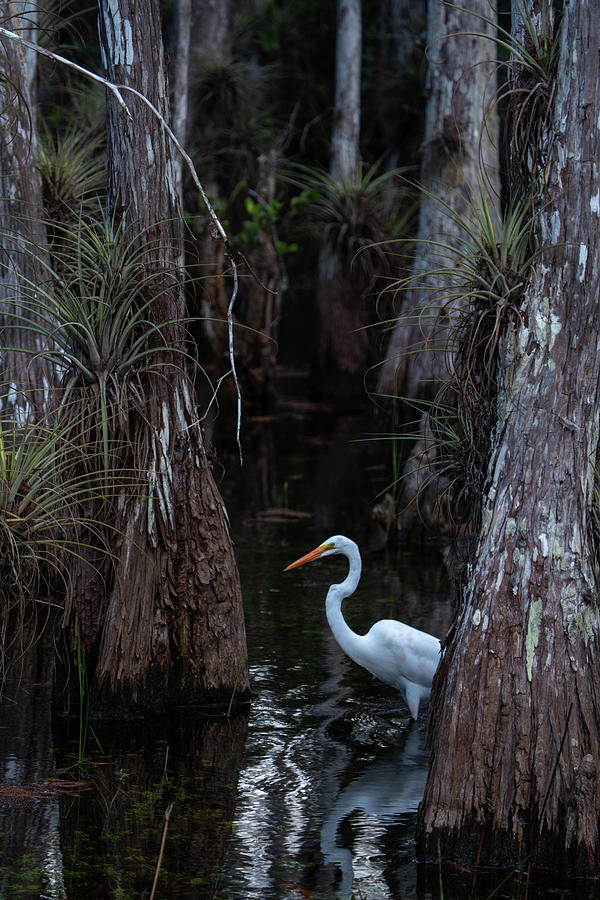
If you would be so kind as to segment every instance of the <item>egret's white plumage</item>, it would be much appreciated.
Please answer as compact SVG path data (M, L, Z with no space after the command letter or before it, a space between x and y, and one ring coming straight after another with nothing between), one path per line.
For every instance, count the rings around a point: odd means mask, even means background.
M347 624L341 610L342 601L354 592L359 582L362 566L359 549L355 542L342 535L335 535L304 556L289 565L285 571L322 557L338 554L345 556L349 563L349 571L345 581L330 586L326 600L326 612L328 621L335 639L346 654L380 680L399 690L405 698L412 717L417 718L420 702L429 697L433 678L440 659L440 642L438 638L395 620L382 620L375 623L365 636L357 634Z

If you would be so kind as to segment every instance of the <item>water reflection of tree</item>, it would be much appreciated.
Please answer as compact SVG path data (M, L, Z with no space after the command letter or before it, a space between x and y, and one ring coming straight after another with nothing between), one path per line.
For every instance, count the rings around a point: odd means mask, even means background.
M168 804L173 803L159 878L157 897L214 897L235 810L237 779L247 731L247 718L241 714L231 718L192 717L115 727L102 726L95 730L96 745L84 770L93 790L81 802L61 801L61 843L65 860L65 881L69 896L108 896L118 888L127 896L148 895L153 881ZM63 763L69 761L62 750Z
M0 752L0 897L21 896L26 887L29 896L63 897L62 862L59 843L59 802L51 787L56 771L52 749L51 707L50 703L52 659L44 640L39 640L29 648L29 652L11 665L12 679L4 684L1 709ZM33 637L26 629L23 635L26 645ZM45 797L42 787L48 785Z

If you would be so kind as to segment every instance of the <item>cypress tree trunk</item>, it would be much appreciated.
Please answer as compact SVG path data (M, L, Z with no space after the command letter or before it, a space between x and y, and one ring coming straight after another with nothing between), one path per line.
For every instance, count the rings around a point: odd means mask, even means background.
M421 858L438 859L438 841L442 856L462 865L510 864L530 854L530 865L585 875L598 875L600 794L600 703L598 571L593 512L599 427L600 331L600 176L595 162L599 155L600 67L597 49L600 32L600 8L576 0L564 5L551 129L541 147L549 159L538 171L546 176L540 200L541 244L549 248L535 262L522 306L505 336L495 445L490 464L476 562L434 686L431 722L432 764L417 829ZM544 18L535 19L543 39ZM550 3L541 3L549 23Z
M419 227L413 271L419 278L415 289L408 293L389 343L377 386L381 392L413 397L425 395L430 397L452 369L448 310L439 310L444 301L444 282L434 273L440 264L440 251L433 248L431 242L438 241L448 245L448 264L452 257L452 249L462 237L458 224L447 212L448 207L461 217L468 213L468 202L483 183L493 205L497 205L500 192L498 177L498 123L495 105L496 81L495 4L485 0L476 0L466 5L443 2L430 3L428 10L428 48L427 101L420 181L425 190L420 197Z
M360 168L360 152L359 148L361 107L360 96L362 51L362 12L360 0L337 0L337 27L334 112L333 117L331 161L331 173L340 182L354 182L358 176Z
M79 623L86 623L88 645L99 644L94 684L96 705L106 701L112 710L168 708L173 705L228 700L235 685L241 694L248 690L245 637L240 585L224 507L206 457L190 380L179 355L168 349L184 347L185 335L182 326L173 323L165 332L168 346L146 374L145 409L135 433L135 463L145 475L149 493L144 497L122 497L117 526L122 534L113 585L101 616L94 607L79 614ZM155 323L175 320L185 312L181 276L175 264L179 251L174 223L179 215L170 141L151 110L137 98L124 91L132 115L129 119L109 91L107 101L109 203L113 211L155 244L147 259L148 270L163 272L150 313ZM157 0L120 0L117 10L110 0L100 0L100 33L108 79L138 89L168 119L168 96L162 50L161 24ZM82 585L81 595L93 607L94 595Z
M188 131L196 144L204 145L206 127L210 128L210 121L206 123L202 92L198 87L211 69L221 70L224 75L231 58L231 0L192 0L191 17L190 74L190 91ZM212 238L213 224L206 214L204 232L198 243L198 260L205 275L199 285L199 314L202 319L202 329L217 365L224 366L228 356L227 328L222 325L227 318L227 312L230 299L225 273L229 264L223 243ZM204 162L202 174L204 187L210 197L223 196L223 187L220 182L215 160ZM244 342L239 335L238 346Z
M442 385L450 380L454 368L452 335L461 312L461 304L455 299L448 305L444 277L439 272L440 266L458 265L455 251L465 237L455 216L469 218L469 202L476 200L481 186L492 209L499 209L498 148L498 118L496 110L496 82L495 3L479 0L465 5L442 2L428 4L428 48L427 101L420 178L424 190L420 197L419 224L413 267L414 287L406 292L379 374L378 390L387 396L433 399ZM434 464L436 450L429 426L429 413L422 413L418 440L411 449L403 474L402 529L413 529L417 518L432 526L443 512L439 507L440 483ZM407 412L410 420L414 419L414 406Z
M0 41L0 229L1 260L0 269L0 321L3 344L0 392L0 408L8 414L36 417L49 407L54 378L51 366L40 356L14 351L6 348L22 348L34 351L42 348L32 331L15 327L14 313L21 311L18 298L25 279L35 285L47 283L48 275L43 263L48 261L48 254L42 194L42 182L38 166L37 120L35 83L36 57L15 41L4 39ZM0 0L0 21L9 29L35 40L35 12L12 0Z
M319 362L325 369L346 374L363 373L367 365L368 339L365 327L368 321L364 299L361 288L348 270L342 247L324 240L320 251L318 271L317 300L319 315ZM340 193L347 191L350 196L359 183L361 164L359 140L361 111L360 98L362 60L362 0L338 0L337 11L334 105L332 127L330 173L340 185ZM350 231L354 223L344 223Z

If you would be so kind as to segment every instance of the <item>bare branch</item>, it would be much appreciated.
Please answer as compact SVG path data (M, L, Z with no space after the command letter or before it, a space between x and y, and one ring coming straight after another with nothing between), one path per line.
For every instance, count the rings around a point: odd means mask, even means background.
M102 84L114 93L118 102L128 117L132 117L119 91L118 87L110 82L106 79L51 51L31 41L12 31L0 26L0 36L8 38L15 41L39 54L47 57L66 66L95 81Z

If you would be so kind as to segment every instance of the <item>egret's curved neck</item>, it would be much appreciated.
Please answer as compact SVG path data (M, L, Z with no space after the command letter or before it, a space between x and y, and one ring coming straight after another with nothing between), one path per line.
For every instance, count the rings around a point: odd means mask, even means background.
M363 638L358 635L349 627L344 618L341 609L342 601L354 592L359 582L362 568L360 558L358 554L354 557L348 557L349 565L349 571L345 580L339 584L330 585L326 600L326 615L333 634L339 644L348 655L355 659L356 650Z

